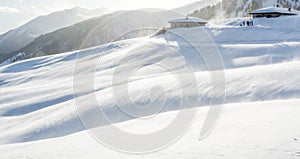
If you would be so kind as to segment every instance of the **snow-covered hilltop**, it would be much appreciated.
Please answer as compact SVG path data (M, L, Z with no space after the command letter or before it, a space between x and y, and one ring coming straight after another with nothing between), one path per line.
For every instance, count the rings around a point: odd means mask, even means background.
M79 71L91 71L95 76L94 88L98 102L112 121L126 128L139 128L146 132L153 129L157 128L157 121L147 127L137 124L138 120L132 118L120 111L117 107L129 104L125 102L120 105L114 101L112 91L112 76L116 68L130 69L134 70L137 65L144 64L133 76L128 84L135 101L143 106L149 104L149 89L155 95L153 100L161 101L163 97L171 103L163 111L162 118L168 119L172 116L174 108L181 96L180 91L182 87L194 87L199 88L199 94L183 94L182 99L200 98L199 103L189 107L200 107L200 116L196 125L184 138L168 149L145 157L156 158L192 158L204 156L204 158L250 158L257 157L262 158L273 157L288 158L299 157L299 120L300 76L296 73L300 73L300 32L298 28L300 24L300 16L271 19L254 19L254 26L248 27L236 26L237 20L223 26L212 26L203 28L184 28L172 29L163 34L152 37L147 37L121 41L83 50L31 59L0 67L0 144L8 144L0 146L0 158L51 158L56 155L62 158L90 158L103 157L132 158L132 156L123 155L109 150L104 147L97 148L98 144L89 137L77 114L73 93L74 65L76 61L80 63ZM203 116L208 111L206 107L213 96L210 75L204 60L195 56L198 52L194 48L206 42L198 33L203 33L202 29L214 40L224 63L226 102L224 117L220 120L220 124L208 139L199 143L197 137ZM173 74L154 64L167 63L175 66L173 72L182 74L187 60L194 69L198 84L190 86L179 86ZM93 103L87 101L83 105L87 108L85 116L94 111ZM167 96L159 96L159 89L150 89L157 84L166 90ZM101 59L94 70L91 61L97 61L101 55ZM229 103L255 102L250 104L229 104ZM88 95L95 92L82 92L83 96ZM119 63L124 56L126 62ZM121 76L122 69L119 74L113 76ZM61 147L68 147L62 151ZM12 149L16 153L9 153ZM127 83L118 83L119 86Z

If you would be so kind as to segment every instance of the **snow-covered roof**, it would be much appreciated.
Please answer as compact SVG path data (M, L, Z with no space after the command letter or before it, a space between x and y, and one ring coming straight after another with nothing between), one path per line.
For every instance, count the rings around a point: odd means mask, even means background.
M192 23L190 22L199 23L206 23L208 22L204 20L199 18L193 17L184 17L186 18L181 18L173 20L170 20L169 23Z
M252 14L257 14L272 13L281 13L285 14L296 15L300 13L300 12L295 10L291 9L291 11L289 11L289 8L285 8L273 7L266 7L268 8L264 8L252 11L252 12L249 13Z

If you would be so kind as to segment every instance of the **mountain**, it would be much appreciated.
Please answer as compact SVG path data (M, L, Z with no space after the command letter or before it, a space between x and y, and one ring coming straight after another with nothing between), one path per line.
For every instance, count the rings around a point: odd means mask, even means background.
M162 151L151 154L146 158L197 158L201 156L208 158L266 158L287 158L299 156L299 120L300 76L296 73L300 72L300 33L299 29L300 16L271 19L254 19L254 27L218 26L199 28L181 28L169 30L163 34L153 36L120 41L77 51L35 58L0 67L0 158L138 158L142 157L137 155L131 156L113 151L96 142L81 121L82 118L87 118L101 130L106 123L91 117L92 113L102 110L115 126L127 132L131 132L135 134L149 134L166 127L178 114L178 109L200 107L195 121L180 140ZM209 108L220 95L213 93L212 74L224 71L225 76L219 76L218 80L225 81L224 89L226 96L224 113L211 136L202 141L198 140L200 127ZM125 113L124 108L135 104L144 108L153 108L151 103L159 103L165 101L164 107L158 110L158 115L140 119ZM210 38L214 40L224 66L224 70L207 71L207 64L217 65L217 58L213 57L209 61L204 60L200 57L211 57L210 52L200 52L202 46L207 46L207 42ZM196 83L186 83L189 71L194 74ZM153 109L149 109L144 115L153 115ZM97 101L91 102L91 97L95 97ZM193 88L197 88L198 92L192 93ZM185 103L183 107L177 107L183 102ZM120 96L121 102L117 101ZM197 99L195 104L193 99Z
M208 0L202 0L168 11L164 11L157 9L148 8L132 11L119 11L102 17L96 18L62 29L57 30L48 34L43 35L37 38L33 41L20 49L13 51L0 58L0 64L5 65L14 62L30 58L52 54L60 53L70 51L81 49L107 43L117 39L120 35L135 29L145 27L151 27L160 28L168 25L167 23L170 19L185 16L196 9L198 9L215 4L220 0L206 1ZM130 37L124 37L121 39L150 35L158 30L149 28L147 31L143 30L129 33L132 35L125 34Z
M296 10L300 10L300 1L296 0L265 0L223 0L215 4L207 6L203 8L192 11L189 15L190 16L199 17L208 20L213 19L236 18L247 17L250 10L253 10L265 7L273 6L277 4L278 4L283 7L290 7Z
M168 20L176 17L180 17L180 15L172 11L167 11L151 13L138 10L133 11L120 11L95 18L90 19L65 28L43 35L37 38L32 42L18 51L13 52L9 54L9 58L5 63L10 63L24 59L65 52L91 47L111 42L117 40L125 39L135 37L144 36L152 34L156 32L163 27L168 25Z
M90 10L78 7L73 8L64 10L52 13L48 15L38 17L23 25L4 34L0 36L0 62L7 56L4 55L20 49L28 44L32 41L39 36L43 35L61 28L69 26L89 18L102 15L108 12L108 10L104 8Z
M27 45L20 49L7 54L0 62L3 65L30 58L59 53L77 50L95 46L117 40L150 35L158 30L153 28L160 28L167 25L167 21L173 18L181 17L190 12L189 16L199 17L207 20L214 19L234 18L248 16L248 12L252 9L256 9L267 6L274 5L274 0L215 0L213 1L201 0L170 11L161 11L157 9L146 9L131 11L120 11L96 18L90 19L72 26L57 30L48 34L42 35ZM299 7L300 1L292 0L278 0L278 3L284 7L291 6L296 9ZM146 27L147 29L140 29ZM123 35L123 37L118 37Z

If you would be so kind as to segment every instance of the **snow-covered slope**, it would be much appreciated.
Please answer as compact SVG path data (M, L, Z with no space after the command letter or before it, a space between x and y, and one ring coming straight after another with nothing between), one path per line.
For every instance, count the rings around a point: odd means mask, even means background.
M13 51L15 51L23 47L33 41L37 37L43 34L45 34L67 26L71 25L89 18L102 15L108 12L105 8L89 10L82 8L76 7L74 8L65 10L52 13L48 15L38 17L23 25L4 34L0 36L0 54L7 54Z
M145 128L141 126L132 127L136 121L127 121L133 119L117 108L130 103L124 101L121 106L114 100L112 92L112 76L116 68L122 68L114 76L122 76L124 71L134 69L141 64L141 68L134 73L128 85L131 97L142 106L149 104L149 92L158 95L153 98L158 101L165 97L170 103L163 111L168 113L161 116L168 118L177 107L181 96L180 92L182 87L193 88L199 88L199 94L183 94L182 99L200 98L199 103L187 107L208 106L210 99L215 97L212 91L212 82L203 59L193 55L197 54L194 48L206 42L203 38L202 28L180 28L170 30L163 34L156 36L126 40L78 51L26 60L5 66L0 68L0 144L21 143L14 145L6 145L0 146L0 158L53 158L52 154L67 158L76 157L80 158L101 156L110 157L112 152L102 148L100 153L96 152L97 144L83 132L84 128L77 114L73 94L74 70L76 56L79 63L79 72L89 72L94 73L94 89L98 102L114 123L124 122L125 127L134 128ZM271 102L226 106L224 117L211 137L201 143L197 142L197 137L199 129L195 128L172 149L156 153L153 158L160 157L194 158L200 155L204 155L208 158L240 158L245 155L250 158L255 157L264 158L272 154L282 158L299 157L299 127L298 122L300 90L300 76L296 73L300 72L299 49L300 45L299 17L289 17L285 18L255 20L255 27L218 26L204 28L215 42L220 51L225 66L226 98L225 103L254 102L276 100ZM185 75L186 60L195 68L196 85L180 86L174 74ZM95 111L94 104L87 100L83 104L86 110L85 116L90 116L89 112ZM157 66L161 64L169 64L174 66L172 72ZM150 89L157 84L166 91L167 96L160 96L160 89ZM83 145L57 150L61 147L49 148L54 145L60 145L66 147L77 143ZM36 152L30 152L39 146L48 150ZM207 109L202 107L200 111L202 119ZM81 92L83 98L92 92ZM126 158L121 154L116 154L115 158ZM82 147L88 151L76 151ZM44 140L30 143L21 142ZM14 149L17 153L6 152ZM117 83L118 87L127 83ZM176 52L180 52L184 56L179 56ZM97 67L91 65L96 61ZM82 86L89 84L82 82ZM97 61L100 55L102 60ZM121 58L126 61L120 62Z
M64 137L33 142L7 145L0 145L0 157L4 159L9 159L16 158L21 159L34 158L53 159L57 158L64 159L83 159L95 159L99 158L114 159L122 158L123 159L183 159L195 159L199 158L212 159L222 159L226 158L231 159L250 159L257 158L262 159L266 158L295 159L300 158L300 143L299 139L300 135L299 115L300 111L300 100L288 100L284 101L276 101L256 103L247 103L226 105L219 123L211 135L203 141L198 141L199 130L208 108L206 107L199 109L197 118L185 136L173 145L157 153L142 155L130 155L117 152L109 149L96 141L86 131L77 133ZM137 131L146 133L161 126L164 127L164 121L172 120L178 112L168 112L161 115L146 125L137 120L134 120L116 125L127 131Z

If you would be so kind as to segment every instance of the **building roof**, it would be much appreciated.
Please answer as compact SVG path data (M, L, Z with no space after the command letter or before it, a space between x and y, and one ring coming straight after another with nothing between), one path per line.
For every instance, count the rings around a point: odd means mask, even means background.
M206 23L208 22L204 20L199 18L193 17L184 17L186 18L181 18L169 21L169 23L193 23L191 22L198 23Z
M298 15L300 12L295 10L291 9L291 11L289 11L289 8L285 8L273 7L266 7L268 8L264 8L256 10L255 10L249 13L250 14L260 14L275 13L279 13L291 15Z

